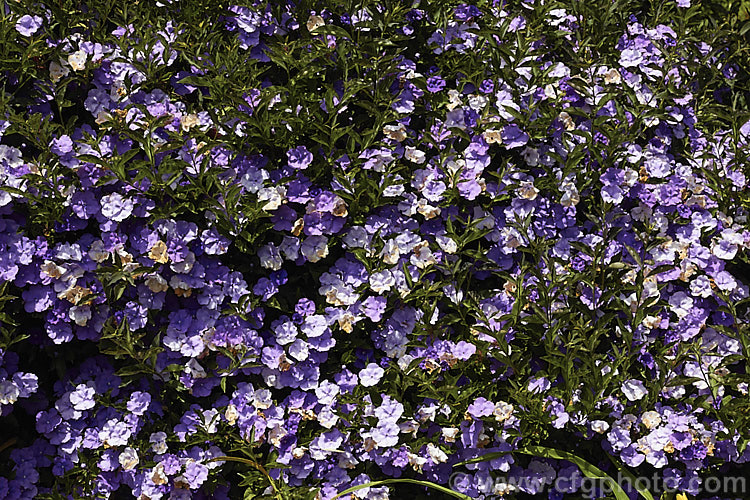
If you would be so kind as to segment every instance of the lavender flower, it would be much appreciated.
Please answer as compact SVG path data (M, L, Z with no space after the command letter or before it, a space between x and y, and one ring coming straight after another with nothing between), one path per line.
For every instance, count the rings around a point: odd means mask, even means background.
M43 19L38 16L24 15L17 21L15 27L18 32L19 33L24 36L30 36L37 32L41 27L43 23Z
M361 370L358 376L361 385L365 387L370 387L376 385L380 380L386 371L375 363L370 363L362 370Z
M287 153L288 162L289 166L295 169L304 170L313 162L313 154L304 146L299 146L289 150Z

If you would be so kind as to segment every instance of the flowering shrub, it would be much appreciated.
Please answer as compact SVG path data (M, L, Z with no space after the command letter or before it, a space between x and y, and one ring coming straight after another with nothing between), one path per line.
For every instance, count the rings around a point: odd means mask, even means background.
M376 2L128 2L63 0L43 3L5 2L1 23L0 208L0 498L277 498L381 498L545 494L554 499L581 495L580 475L605 479L618 471L662 478L668 489L696 495L709 475L740 475L750 460L748 384L748 167L747 57L737 44L745 39L747 10L726 11L717 3L616 1ZM648 489L614 489L614 495L652 498Z

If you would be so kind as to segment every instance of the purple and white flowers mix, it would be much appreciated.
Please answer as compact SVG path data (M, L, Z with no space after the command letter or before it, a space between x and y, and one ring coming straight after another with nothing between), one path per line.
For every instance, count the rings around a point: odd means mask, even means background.
M739 71L719 48L690 31L691 2L669 3L667 18L623 13L593 27L573 2L363 2L356 6L275 2L200 9L164 1L107 19L62 23L63 10L6 4L4 22L23 58L5 71L0 124L0 391L1 498L238 498L244 491L284 498L331 498L348 488L383 479L412 478L445 485L458 469L464 474L449 486L471 498L542 492L577 469L570 461L528 456L528 446L541 445L582 455L607 471L610 459L634 472L659 472L676 491L696 495L706 474L730 474L750 460L747 429L748 286L742 273L750 242L745 193L749 126L717 126L707 118L706 99L729 103L732 86L715 89L700 71L709 66L731 84ZM389 498L387 487L368 487L346 497ZM577 494L574 481L564 491L549 490L550 499ZM401 491L430 492L412 484Z

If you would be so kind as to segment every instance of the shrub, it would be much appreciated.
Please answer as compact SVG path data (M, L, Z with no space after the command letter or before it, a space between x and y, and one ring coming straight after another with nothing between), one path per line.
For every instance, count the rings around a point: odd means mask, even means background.
M577 496L736 493L709 491L709 477L741 477L748 458L748 196L748 11L745 4L628 1L326 2L128 2L64 0L44 3L5 3L0 31L2 82L0 128L0 419L0 498L323 498L441 497L486 498L496 495ZM617 475L659 478L645 487L613 481Z

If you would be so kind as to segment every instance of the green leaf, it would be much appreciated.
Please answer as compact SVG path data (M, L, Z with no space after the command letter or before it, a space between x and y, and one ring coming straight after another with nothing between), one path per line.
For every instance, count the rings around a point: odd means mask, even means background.
M471 497L454 491L448 488L431 482L412 479L388 479L390 480L375 481L352 487L341 492L330 500L335 500L343 496L362 489L397 483L404 483L415 484L437 490L452 497L464 500L471 500Z
M608 484L614 495L617 500L629 500L628 496L622 488L614 479L603 471L592 464L574 454L560 450L555 449L542 446L529 446L516 450L515 452L543 458L549 458L569 461L577 465L583 474L589 478L602 480ZM495 452L455 464L453 467L493 460L513 452ZM631 483L637 488L641 496L647 500L654 500L650 492L638 487L637 481L631 479ZM625 475L629 474L629 478L635 477L622 466L617 466L622 470Z
M622 464L618 461L614 459L610 454L606 454L615 467L619 470L621 474L629 479L631 485L638 491L641 496L647 500L654 500L654 498L650 491L646 489L641 487L641 483L635 475Z
M571 462L578 466L581 471L586 477L605 481L609 486L613 494L617 500L629 500L629 496L615 480L594 465L571 453L541 446L530 446L518 451L519 452L539 457L566 460ZM643 497L653 500L653 498Z

